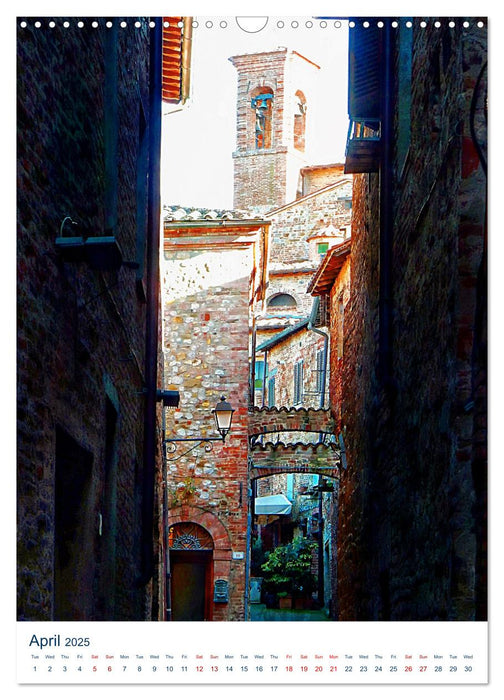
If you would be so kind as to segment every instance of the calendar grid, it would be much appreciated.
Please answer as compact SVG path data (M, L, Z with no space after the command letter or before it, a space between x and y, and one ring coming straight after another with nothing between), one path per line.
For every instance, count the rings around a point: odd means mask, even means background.
M478 684L487 682L487 623L339 623L329 626L315 623L299 631L297 623L251 623L245 626L238 623L185 624L103 623L79 624L71 623L21 623L18 628L18 682L22 684L88 683L225 684L230 683L385 684Z

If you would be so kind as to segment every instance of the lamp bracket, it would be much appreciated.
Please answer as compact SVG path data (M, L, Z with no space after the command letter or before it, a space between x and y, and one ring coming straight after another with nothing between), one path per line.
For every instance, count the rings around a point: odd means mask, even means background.
M203 444L206 452L211 452L213 449L213 443L216 441L220 441L224 444L224 437L214 437L204 438L200 437L198 438L176 438L163 440L163 442L166 446L166 452L169 454L174 454L177 450L179 443L194 443L192 447L176 457L168 458L171 462L182 457Z

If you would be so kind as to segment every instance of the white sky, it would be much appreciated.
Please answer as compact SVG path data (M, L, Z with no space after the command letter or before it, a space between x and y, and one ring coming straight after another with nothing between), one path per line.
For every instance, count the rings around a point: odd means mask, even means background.
M309 164L343 162L348 125L347 108L347 23L328 20L325 27L309 16L265 17L266 26L258 32L243 31L232 16L194 17L198 24L193 30L191 97L190 102L182 110L163 116L162 179L162 204L175 204L216 208L231 208L233 204L233 163L232 154L236 146L236 119L237 73L228 58L235 55L276 49L280 46L295 50L322 67L317 73L318 92L316 99L309 104L308 118L312 123L306 128L316 135L309 157ZM166 105L165 112L176 107ZM311 22L313 26L307 27L306 22Z

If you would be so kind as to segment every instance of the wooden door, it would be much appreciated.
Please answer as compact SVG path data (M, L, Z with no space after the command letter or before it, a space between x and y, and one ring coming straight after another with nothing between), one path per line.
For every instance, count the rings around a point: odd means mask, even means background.
M171 575L172 621L202 621L211 619L211 583L212 551L197 552L191 551L172 551L170 555Z

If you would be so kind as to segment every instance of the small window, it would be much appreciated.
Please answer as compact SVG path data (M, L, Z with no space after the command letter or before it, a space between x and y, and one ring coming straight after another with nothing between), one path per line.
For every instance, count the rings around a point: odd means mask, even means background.
M317 251L320 256L323 256L327 252L329 245L326 241L322 243L318 243L317 246Z
M265 365L264 361L255 361L255 388L260 390L263 386Z
M275 308L280 307L296 307L296 303L295 299L290 294L278 294L269 299L267 304L268 308L273 307Z

